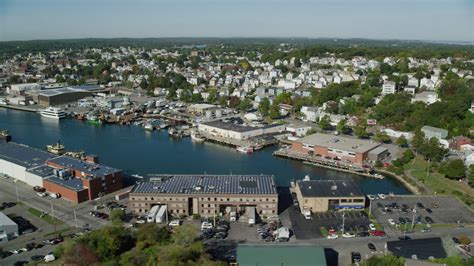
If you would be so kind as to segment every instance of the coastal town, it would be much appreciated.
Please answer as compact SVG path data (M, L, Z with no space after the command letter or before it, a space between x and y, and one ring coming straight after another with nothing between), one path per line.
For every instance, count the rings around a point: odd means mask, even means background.
M357 45L334 49L329 46L303 47L293 42L282 42L250 49L230 43L194 44L153 47L120 45L94 48L69 48L5 53L0 62L0 112L28 112L35 120L62 122L73 120L83 121L83 128L129 127L138 128L152 138L163 132L177 144L189 138L193 144L223 146L243 157L257 158L258 154L270 149L273 160L291 161L296 165L332 171L331 177L304 175L283 178L274 173L186 173L182 171L136 174L137 169L122 170L122 165L109 164L107 158L84 151L71 150L62 140L42 146L26 145L8 123L0 131L0 191L1 264L9 265L19 261L46 263L74 257L61 247L114 227L126 228L129 233L118 236L138 243L165 242L187 233L186 244L202 241L206 255L192 259L226 265L257 265L259 260L268 261L269 266L280 261L302 260L291 253L296 249L308 259L297 265L352 265L386 253L411 263L423 261L437 266L454 257L470 263L473 257L471 240L474 236L474 72L474 57L468 52L430 50L414 53L408 48L371 48L361 49ZM369 195L355 178L336 178L339 172L374 182L390 180L407 190L407 195L381 189ZM139 238L163 229L169 238L158 240ZM115 250L117 256L124 252L136 252L125 248ZM144 265L127 257L129 265ZM328 247L337 254L328 255Z

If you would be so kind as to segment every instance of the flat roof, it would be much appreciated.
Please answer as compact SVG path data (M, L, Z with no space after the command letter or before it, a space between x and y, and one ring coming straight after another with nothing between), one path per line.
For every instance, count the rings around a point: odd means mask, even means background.
M303 197L363 197L364 195L358 186L354 181L348 180L298 180L297 183L298 187L299 187Z
M0 212L0 226L12 225L17 226L17 224L15 222L2 212Z
M85 85L81 86L71 86L53 89L43 90L37 93L40 95L50 97L59 95L64 94L78 92L90 92L95 91L100 89L100 87L93 85Z
M51 167L47 165L43 165L33 168L27 170L27 172L34 174L43 178L49 177L54 175L54 168Z
M417 239L407 240L391 241L387 241L387 249L392 253L397 256L407 258L412 258L415 254L418 260L427 260L431 257L436 258L446 258L447 256L446 252L444 249L443 244L441 238L437 237L431 238Z
M204 125L222 129L231 131L240 132L245 132L257 130L261 129L265 129L279 126L283 126L280 124L276 124L266 125L259 127L254 127L242 124L238 124L230 122L225 122L221 120L216 120L218 121L213 121L200 123Z
M262 244L258 245L238 245L237 250L237 262L239 266L253 266L294 265L304 266L308 265L315 266L326 266L327 264L324 250L322 247L314 245L275 245Z
M81 180L77 178L71 177L67 179L64 179L54 176L51 177L46 179L48 181L71 190L77 191L81 191L86 189L88 188L85 188Z
M272 175L176 175L170 176L162 175L158 175L146 182L139 182L132 189L131 193L145 193L168 194L266 194L277 194L276 184Z
M358 139L339 136L332 135L326 134L316 133L308 136L295 141L297 142L305 144L325 147L339 150L352 152L359 153L364 153L373 149L379 146L381 144L365 140Z
M384 152L388 151L388 149L384 147L380 146L378 147L377 147L374 149L370 150L370 152L368 153L375 154L380 154Z
M87 175L92 176L92 178L100 177L122 171L121 170L106 166L98 164L88 162L78 159L66 156L62 156L50 159L49 162L60 165L65 168L72 169L85 173Z
M31 168L39 166L44 165L46 161L57 156L50 153L33 148L26 145L16 143L12 142L6 143L0 143L0 159L28 168Z

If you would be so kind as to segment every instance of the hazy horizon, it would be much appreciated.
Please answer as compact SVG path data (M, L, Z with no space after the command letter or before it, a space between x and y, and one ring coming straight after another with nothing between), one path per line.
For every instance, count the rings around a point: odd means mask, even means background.
M474 1L464 0L361 0L357 1L345 0L296 0L289 2L282 0L242 0L237 2L228 0L203 0L199 1L187 0L137 0L133 1L121 0L1 0L0 5L0 41L99 38L303 38L316 39L320 38L390 40L413 40L450 43L474 43Z

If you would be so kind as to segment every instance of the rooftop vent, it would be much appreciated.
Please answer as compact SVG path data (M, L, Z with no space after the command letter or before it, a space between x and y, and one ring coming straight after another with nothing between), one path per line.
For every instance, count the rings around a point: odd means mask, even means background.
M312 186L308 186L308 189L312 189Z
M331 187L332 190L337 190L337 185L334 185L332 186Z
M202 186L198 186L200 185L196 186L195 185L194 190L198 191L202 190Z

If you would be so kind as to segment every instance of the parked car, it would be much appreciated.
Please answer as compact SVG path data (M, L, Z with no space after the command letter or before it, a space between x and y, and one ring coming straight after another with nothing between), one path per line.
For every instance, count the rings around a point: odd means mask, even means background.
M372 243L368 243L368 246L369 250L373 251L371 252L376 252L376 248L374 244Z
M356 263L361 261L361 254L358 252L351 252L351 259L352 263Z
M359 232L357 235L360 237L366 237L370 236L370 233L363 231L364 232Z
M37 194L36 192L37 196L41 197L45 197L48 195L44 192L37 192Z
M433 222L432 218L428 216L426 216L425 219L428 224L432 224Z
M338 235L334 234L328 234L327 239L337 239L340 237Z
M393 219L389 218L391 219L388 219L388 223L393 226L397 225L396 224Z
M381 193L377 195L379 196L378 197L381 199L385 199L387 197L383 194Z
M460 243L459 239L455 237L452 237L452 239L454 243L459 245Z
M405 219L403 217L399 217L398 219L400 224L405 224Z
M181 225L181 221L179 220L172 220L169 224L169 226L174 227L179 226Z
M44 257L44 261L47 262L51 262L56 260L54 259L56 259L54 255L50 254L49 254L45 256Z
M429 208L424 209L427 210L425 211L431 214L433 211Z
M354 238L355 236L355 234L348 232L346 232L342 234L342 237L345 238Z
M400 235L399 240L410 240L412 239L408 236L404 235L405 236L401 236Z
M39 186L34 186L33 189L34 191L39 192L44 192L47 190L43 187Z
M423 209L424 207L424 205L420 202L419 201L416 205L418 208Z
M421 231L423 233L429 232L433 231L429 228L425 227L426 228L422 228Z
M214 228L213 227L212 223L208 222L202 222L201 226L201 230L210 229Z
M29 258L33 261L39 261L44 259L44 256L42 255L34 255Z
M381 237L386 235L387 234L383 231L377 230L373 231L370 233L374 236L378 236Z
M367 194L368 199L371 200L375 200L376 199L375 196L369 194L368 196Z
M376 230L376 229L375 225L371 223L370 225L369 223L369 229L372 231Z

